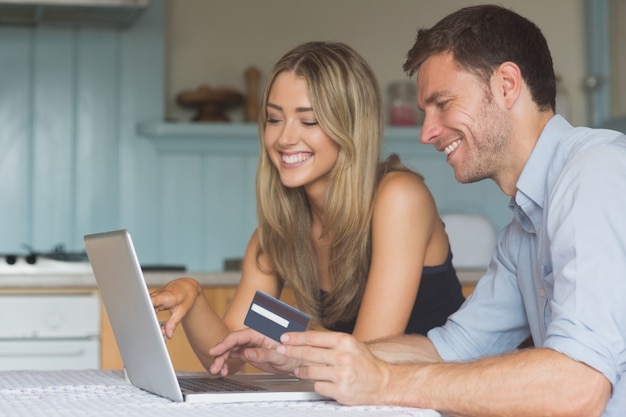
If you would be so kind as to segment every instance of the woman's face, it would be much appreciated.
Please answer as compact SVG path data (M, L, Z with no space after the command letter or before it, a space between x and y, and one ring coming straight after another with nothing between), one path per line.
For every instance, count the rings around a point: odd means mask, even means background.
M267 106L267 118L265 128L264 143L271 160L278 170L282 183L287 187L305 187L308 194L314 193L322 196L327 186L329 173L337 161L339 151L339 147L323 130L318 123L316 115L308 96L307 83L305 79L290 72L282 72L275 79L270 90Z

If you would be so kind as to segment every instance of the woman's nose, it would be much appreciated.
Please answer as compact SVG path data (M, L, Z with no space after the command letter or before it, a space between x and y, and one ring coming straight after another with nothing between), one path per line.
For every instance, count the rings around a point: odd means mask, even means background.
M290 123L286 123L280 131L277 141L280 146L287 147L293 146L295 144L299 141L299 137L298 130Z

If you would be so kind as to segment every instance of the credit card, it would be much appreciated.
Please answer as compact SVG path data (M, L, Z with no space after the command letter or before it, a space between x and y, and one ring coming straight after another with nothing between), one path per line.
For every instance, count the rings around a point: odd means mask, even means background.
M277 299L260 291L256 292L245 319L244 324L268 337L280 342L280 336L286 332L305 331L310 320L308 315Z

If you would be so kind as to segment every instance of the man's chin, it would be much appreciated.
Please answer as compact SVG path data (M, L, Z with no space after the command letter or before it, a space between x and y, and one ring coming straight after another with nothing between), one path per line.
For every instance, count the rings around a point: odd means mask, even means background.
M485 177L471 176L464 173L460 173L456 170L455 169L454 174L456 181L462 184L468 184L478 182L486 178Z

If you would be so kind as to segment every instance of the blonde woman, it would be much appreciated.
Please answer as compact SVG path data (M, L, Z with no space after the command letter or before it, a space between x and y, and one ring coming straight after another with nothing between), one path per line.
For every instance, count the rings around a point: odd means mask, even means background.
M245 253L240 284L224 316L220 318L209 305L198 282L192 278L175 279L151 295L156 310L170 310L171 316L164 326L165 336L171 337L176 326L181 322L194 350L207 370L214 361L208 350L230 332L244 328L243 320L256 290L278 297L286 284L293 290L298 308L309 314L316 325L332 330L347 332L364 341L406 333L425 333L431 328L442 324L463 302L461 287L452 264L448 240L433 198L420 176L404 167L395 155L380 163L383 140L383 122L381 95L373 72L361 56L344 43L310 42L296 47L280 59L269 76L262 100L259 127L261 148L257 176L257 198L258 226L251 238ZM229 363L230 371L236 370L241 360Z

